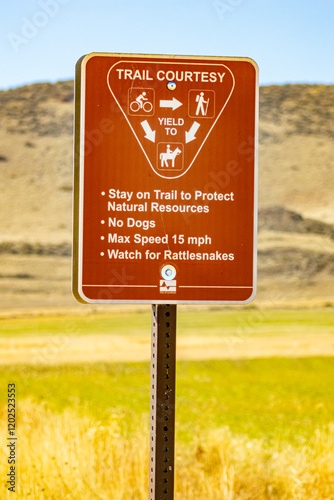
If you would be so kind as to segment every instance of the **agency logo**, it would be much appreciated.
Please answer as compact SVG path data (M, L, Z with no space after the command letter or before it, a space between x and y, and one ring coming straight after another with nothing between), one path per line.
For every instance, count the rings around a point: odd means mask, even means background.
M175 280L160 280L160 292L165 293L176 293L177 289L177 281Z

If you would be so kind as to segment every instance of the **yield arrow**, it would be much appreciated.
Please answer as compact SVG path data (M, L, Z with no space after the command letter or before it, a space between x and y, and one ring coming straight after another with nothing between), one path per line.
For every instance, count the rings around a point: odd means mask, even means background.
M146 133L145 138L146 138L152 142L153 142L154 144L155 140L156 131L153 131L150 126L147 120L144 120L141 124L143 128L145 133Z
M174 112L174 110L183 105L183 103L182 103L175 98L171 99L173 100L160 100L160 107L168 108L172 108Z
M186 136L186 143L190 142L196 139L195 135L198 130L200 126L200 124L195 121L192 125L188 133L187 130L185 134Z

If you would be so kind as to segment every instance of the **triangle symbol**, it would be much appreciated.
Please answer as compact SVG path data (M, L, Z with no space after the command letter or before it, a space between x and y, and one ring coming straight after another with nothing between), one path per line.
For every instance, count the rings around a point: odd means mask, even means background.
M199 63L191 62L160 61L154 57L149 60L122 60L114 64L109 70L107 78L108 87L153 171L161 178L179 178L187 173L205 145L207 139L223 112L233 92L235 82L233 73L227 66L216 61Z

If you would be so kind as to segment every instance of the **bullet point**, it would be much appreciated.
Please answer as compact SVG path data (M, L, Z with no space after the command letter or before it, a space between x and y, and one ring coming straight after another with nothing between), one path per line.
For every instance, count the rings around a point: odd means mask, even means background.
M101 220L101 224L105 224L105 221L103 220Z
M101 193L102 196L105 196L105 192L103 190Z
M106 238L103 236L101 236L101 240L104 240Z
M101 252L100 255L103 256L105 255L104 252Z

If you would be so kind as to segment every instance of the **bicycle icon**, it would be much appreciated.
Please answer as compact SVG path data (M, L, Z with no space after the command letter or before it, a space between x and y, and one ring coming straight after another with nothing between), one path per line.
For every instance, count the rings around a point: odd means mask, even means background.
M154 90L152 89L137 89L133 88L129 90L129 114L146 115L153 114Z
M142 109L147 113L151 112L153 108L153 104L146 98L146 93L145 91L137 97L130 105L130 108L132 112L136 112Z

